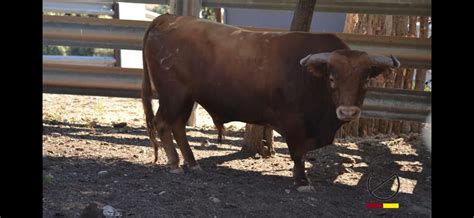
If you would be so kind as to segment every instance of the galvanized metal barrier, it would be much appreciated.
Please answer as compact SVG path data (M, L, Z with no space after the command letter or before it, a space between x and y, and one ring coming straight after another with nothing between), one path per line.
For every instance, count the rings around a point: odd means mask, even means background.
M71 56L49 55L43 55L43 64L66 64L84 66L94 66L111 67L115 66L116 61L114 57L104 56Z
M431 16L431 0L335 0L317 0L316 2L315 11L324 12L360 13L398 15L406 15ZM241 8L264 9L289 10L294 10L297 0L277 0L279 1L271 0L202 0L203 6L206 7Z
M315 11L322 12L362 13L398 15L406 15L431 16L431 0L336 0L318 0L315 7ZM284 10L294 10L297 0L193 0L196 1L201 1L203 7L236 8L265 9ZM93 4L99 3L106 6L117 1L113 0L45 0L43 4L43 11L57 11L61 6L72 13L79 13L87 11L94 14L100 13L103 9L107 14L114 13ZM169 4L169 0L121 0L120 2L155 4ZM75 8L73 4L79 4ZM60 5L67 3L70 5Z
M117 48L141 50L144 32L150 22L146 21L137 21L106 19L75 17L43 16L43 43L50 44L89 47ZM351 34L337 33L335 34L345 41L351 48L386 55L393 55L399 59L403 67L426 68L431 68L431 39L410 38L404 37L372 36L368 36ZM242 27L251 30L288 32L286 30L280 29L256 28Z
M141 50L144 31L150 22L144 21L138 21L109 19L89 18L79 17L57 16L51 16L43 15L43 43L51 45L65 45L83 47L110 48L127 49L132 49Z
M139 98L141 87L143 70L139 69L110 67L78 66L55 64L43 64L43 92L51 93L70 94L92 95L118 97L124 97ZM398 89L376 88L369 88L366 98L363 104L363 108L362 116L365 117L417 121L423 122L431 110L431 92L413 91Z
M111 60L102 60L101 66L74 65L73 61L77 64L80 60L63 61L66 65L52 59L59 57L45 57L43 64L43 92L52 93L128 97L136 98L140 96L142 77L142 69L109 67ZM64 45L84 47L127 49L141 50L144 31L150 22L138 21L56 16L47 16L43 15L43 43L51 45ZM363 105L362 117L417 121L424 122L431 109L431 93L398 89L370 88ZM426 68L431 68L431 39L423 39L396 37L370 36L337 33L351 48L386 55L394 55L401 61L403 67ZM342 0L338 1L324 0L318 0L315 11L324 11L358 13L372 13L400 15L431 15L431 0ZM116 1L110 0L45 0L43 4L44 11L114 15L111 4ZM241 0L201 0L202 6L213 7L231 7L292 10L297 0ZM169 0L124 0L128 2L158 4L168 4ZM288 30L243 27L252 30L285 32ZM68 7L75 8L68 11L63 9Z
M109 15L111 16L115 14L113 7L113 2L106 2L102 3L98 2L83 3L61 2L43 1L43 11L46 12L69 13L85 14L96 15Z
M66 87L100 88L111 89L139 90L141 86L142 74L143 70L141 69L128 68L108 67L86 66L81 66L58 64L43 64L43 85L51 86Z
M375 118L398 120L404 120L424 122L431 111L431 92L416 91L400 89L378 88L371 87L368 91L362 107L362 117Z

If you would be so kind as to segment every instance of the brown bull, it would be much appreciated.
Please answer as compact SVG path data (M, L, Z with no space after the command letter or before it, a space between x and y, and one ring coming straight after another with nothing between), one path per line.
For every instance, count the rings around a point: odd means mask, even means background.
M144 76L142 96L148 132L156 151L158 144L154 134L158 133L173 173L182 172L177 152L173 145L172 133L180 149L184 159L184 164L193 169L200 169L189 146L186 135L185 126L195 101L208 111L219 129L225 122L236 121L271 126L285 138L294 164L293 173L295 184L300 192L312 189L304 172L304 156L308 151L332 144L336 132L343 123L359 118L368 80L393 67L399 67L399 62L393 57L368 54L364 52L352 50L341 40L333 34L320 34L300 32L274 33L251 31L191 17L168 15L162 15L154 20L146 31L143 50L144 68ZM151 83L159 94L159 107L155 116L153 113L151 99L152 94Z

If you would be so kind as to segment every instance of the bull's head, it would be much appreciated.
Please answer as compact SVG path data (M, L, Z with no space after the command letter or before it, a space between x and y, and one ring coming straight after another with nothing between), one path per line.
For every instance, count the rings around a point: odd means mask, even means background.
M388 68L399 68L400 62L393 56L389 57L378 55L368 54L365 52L353 50L335 50L337 51L322 53L312 54L300 60L300 64L306 67L313 75L326 81L331 90L333 103L336 105L336 112L337 116L340 120L347 121L358 119L361 113L361 108L369 80L379 75L383 72L388 72Z

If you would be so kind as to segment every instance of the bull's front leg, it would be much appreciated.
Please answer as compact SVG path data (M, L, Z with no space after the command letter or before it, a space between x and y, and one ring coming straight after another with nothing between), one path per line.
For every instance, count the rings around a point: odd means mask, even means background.
M292 159L294 163L293 170L293 172L294 184L298 192L312 192L315 190L314 189L307 177L305 171L305 164L304 155L292 155Z
M290 156L294 164L293 169L293 173L294 185L298 192L311 192L315 191L305 173L305 162L304 155L311 149L307 146L315 141L310 139L304 135L305 131L301 131L304 127L301 122L298 122L298 119L292 119L281 122L287 124L282 127L277 125L275 129L279 132L281 132L282 136L286 139L287 144L290 154Z

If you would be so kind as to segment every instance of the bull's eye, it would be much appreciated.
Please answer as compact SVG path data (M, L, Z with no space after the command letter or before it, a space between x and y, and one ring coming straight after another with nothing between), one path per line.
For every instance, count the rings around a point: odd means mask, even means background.
M330 84L331 88L335 88L335 81L332 75L330 75L329 80L330 80Z

